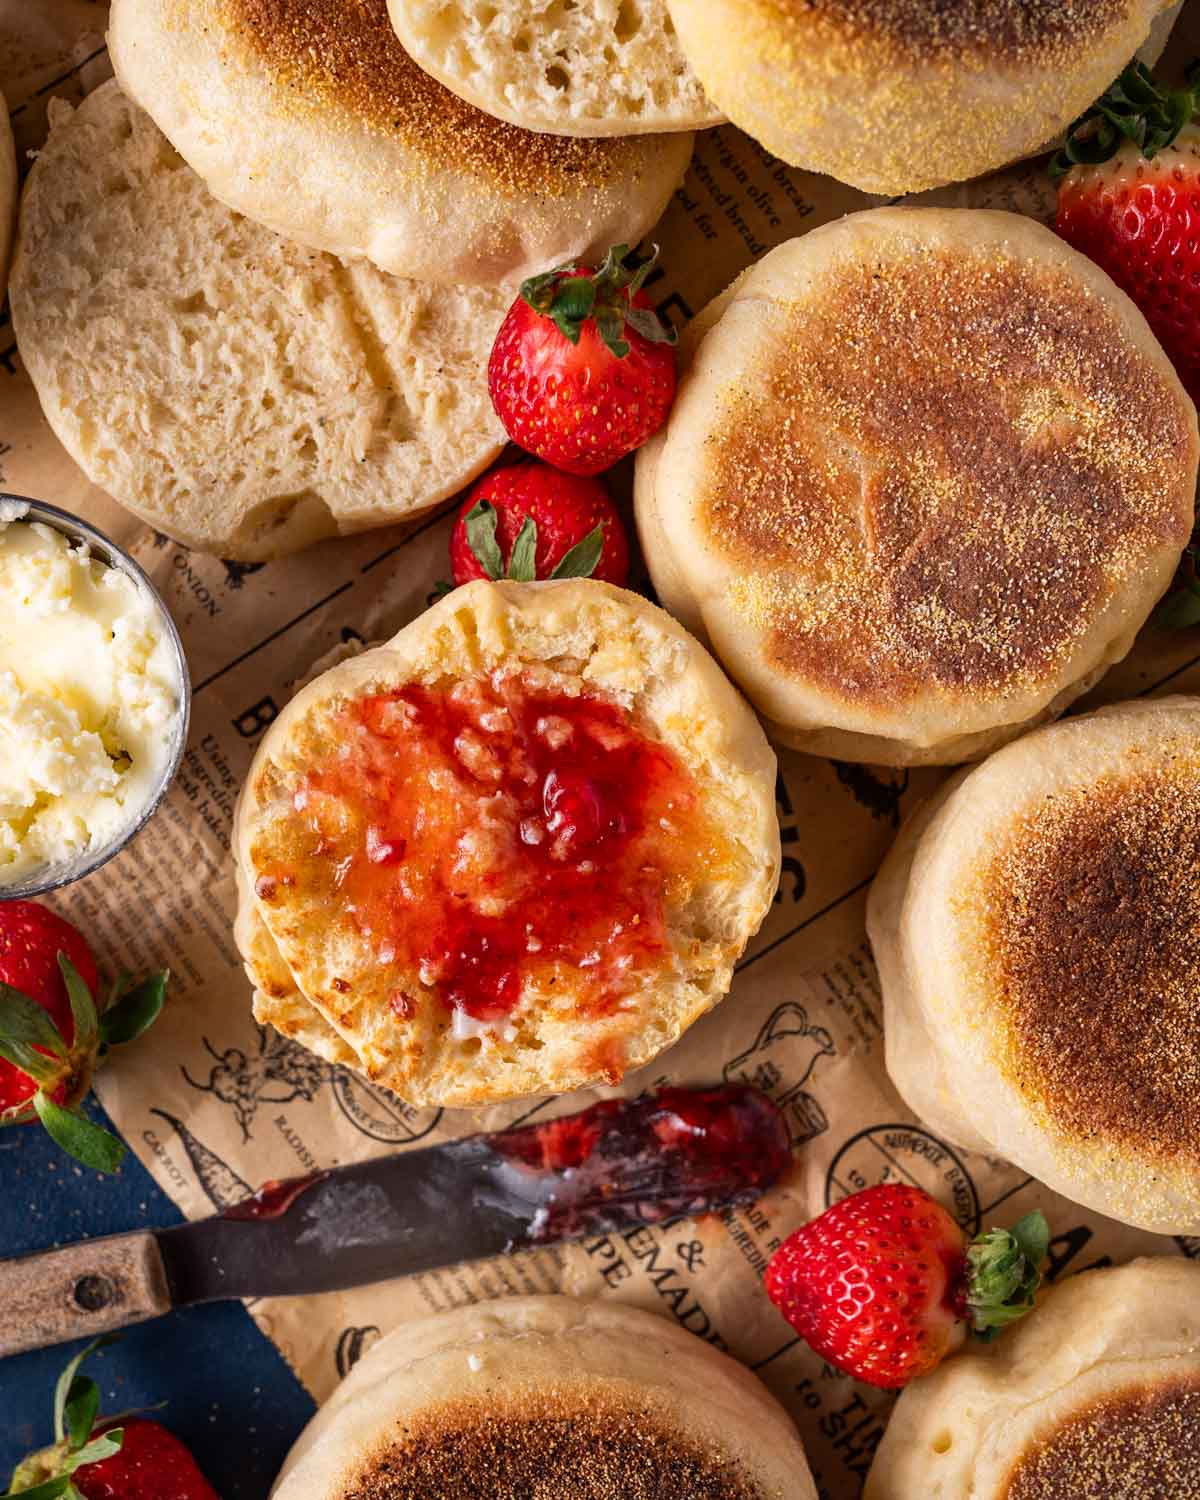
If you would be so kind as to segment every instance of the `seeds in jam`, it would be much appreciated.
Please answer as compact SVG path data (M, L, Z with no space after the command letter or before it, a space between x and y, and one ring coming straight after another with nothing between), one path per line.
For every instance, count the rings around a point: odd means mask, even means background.
M353 701L335 712L329 733L337 756L303 777L292 798L311 838L304 855L332 864L337 898L382 962L405 967L456 1013L456 1031L470 1036L472 1023L506 1023L529 982L550 997L557 988L596 1014L613 1011L668 943L666 912L728 857L726 843L703 814L695 781L671 750L642 732L621 707L595 694L576 695L534 684L521 674L497 675L436 688L416 684ZM423 991L412 985L391 1008L400 1017L415 1014Z

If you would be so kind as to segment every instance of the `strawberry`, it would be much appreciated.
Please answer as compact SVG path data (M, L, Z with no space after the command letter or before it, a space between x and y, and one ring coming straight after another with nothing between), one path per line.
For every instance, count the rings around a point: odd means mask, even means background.
M1063 238L1102 267L1138 306L1171 360L1191 398L1200 404L1200 61L1187 70L1187 87L1174 91L1164 90L1142 64L1132 63L1103 97L1071 127L1064 148L1051 160L1051 174L1059 180L1056 229ZM1196 567L1200 538L1195 538L1184 559L1180 577L1155 618L1160 627L1175 628L1200 623L1200 587Z
M451 568L456 585L481 578L529 581L536 579L593 577L621 586L627 581L629 552L623 525L603 485L596 479L572 475L532 461L494 471L474 486L463 505L450 542Z
M125 1146L82 1114L80 1102L90 1089L94 1068L111 1046L131 1041L145 1031L161 1012L168 975L164 971L133 987L125 975L113 987L101 1014L97 1011L98 973L92 953L79 930L51 910L32 902L16 900L0 903L0 1125L20 1124L39 1118L56 1143L86 1165L108 1172L116 1171L125 1153Z
M830 1364L857 1379L879 1387L896 1388L933 1369L962 1343L968 1330L986 1337L1032 1308L1050 1235L1044 1217L1035 1210L1009 1231L993 1230L968 1243L962 1229L944 1208L922 1190L902 1184L884 1184L850 1195L793 1234L773 1256L766 1273L767 1294L805 1341Z
M113 1341L105 1337L92 1343L68 1364L55 1391L54 1444L24 1459L13 1475L8 1495L30 1500L207 1500L218 1500L217 1494L200 1471L188 1449L160 1423L136 1415L97 1421L101 1393L95 1382L78 1374L79 1366L95 1349Z
M519 445L557 467L579 475L597 474L640 446L663 425L675 394L674 332L662 325L642 287L654 258L635 272L624 267L628 246L614 246L597 272L585 266L565 266L527 280L500 328L489 360L488 379L492 403L510 437Z

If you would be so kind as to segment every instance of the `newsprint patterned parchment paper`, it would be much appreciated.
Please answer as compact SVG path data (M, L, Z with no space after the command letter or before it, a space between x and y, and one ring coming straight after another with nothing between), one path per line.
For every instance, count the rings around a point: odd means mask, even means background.
M786 1109L796 1156L786 1184L743 1212L440 1272L319 1299L257 1301L250 1311L319 1400L374 1340L409 1319L481 1299L560 1289L641 1304L748 1363L790 1409L801 1428L822 1497L857 1497L888 1412L888 1397L839 1377L792 1337L759 1286L768 1256L790 1231L843 1194L886 1179L917 1183L940 1197L970 1231L1042 1207L1053 1225L1052 1276L1143 1253L1200 1255L1200 1244L1132 1231L1059 1199L1003 1161L953 1150L913 1119L884 1076L877 977L864 933L865 890L902 817L938 782L939 771L896 772L783 753L777 793L785 871L772 915L745 955L729 998L656 1063L624 1081L623 1094L671 1083L754 1082ZM99 1078L99 1095L133 1149L187 1216L203 1216L234 1202L262 1181L582 1107L580 1095L474 1113L412 1108L255 1025L231 930L235 901L229 854L232 807L260 736L314 662L336 647L386 637L426 607L436 581L447 573L447 518L324 545L283 561L247 566L189 552L150 530L86 482L45 424L5 319L0 331L0 488L57 503L88 517L132 549L165 595L184 636L195 688L191 739L177 784L149 827L120 859L66 893L60 905L90 933L110 967L171 966L171 1000L155 1034L125 1052ZM874 201L828 179L787 168L742 134L726 126L700 135L696 159L656 235L663 256L649 286L664 315L679 326L767 248ZM10 108L23 173L44 137L49 98L76 99L110 75L104 41L106 6L93 0L0 0L0 81ZM1088 703L1200 688L1200 633L1146 630L1131 658L1110 673ZM1031 164L921 201L1009 208L1046 218L1052 201L1039 165ZM1176 69L1200 48L1200 2L1189 0L1169 53Z

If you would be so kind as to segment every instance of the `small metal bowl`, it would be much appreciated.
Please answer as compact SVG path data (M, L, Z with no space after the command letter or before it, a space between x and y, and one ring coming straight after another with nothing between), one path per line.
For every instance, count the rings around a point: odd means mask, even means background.
M164 634L173 649L180 688L172 742L159 784L135 820L128 824L115 839L66 863L48 866L16 884L0 884L0 902L52 892L93 873L125 848L159 807L178 769L186 746L191 704L191 682L182 642L169 609L141 567L108 537L75 516L55 506L22 496L0 491L0 507L22 507L20 522L42 522L75 542L85 542L94 558L128 576L154 601Z

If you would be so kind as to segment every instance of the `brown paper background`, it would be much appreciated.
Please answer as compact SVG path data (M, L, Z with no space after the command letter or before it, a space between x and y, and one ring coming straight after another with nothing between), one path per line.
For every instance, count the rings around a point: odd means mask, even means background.
M620 1092L671 1082L747 1079L770 1091L788 1111L797 1151L788 1183L739 1214L431 1274L339 1295L253 1304L251 1311L319 1400L372 1341L411 1317L486 1297L559 1289L632 1301L670 1317L749 1363L799 1421L822 1496L856 1497L886 1416L887 1398L837 1376L793 1338L758 1286L765 1260L785 1234L844 1192L891 1177L917 1182L940 1196L971 1229L1042 1206L1054 1224L1053 1275L1144 1252L1200 1254L1200 1243L1156 1237L1119 1226L1059 1199L1006 1163L953 1150L919 1127L883 1074L878 986L863 928L865 889L901 818L941 774L847 766L784 752L778 793L786 864L773 913L745 956L729 999ZM230 1204L259 1182L494 1125L581 1107L582 1095L472 1114L411 1108L256 1026L230 930L235 901L228 855L233 800L264 728L314 660L343 642L387 636L421 610L446 566L447 519L327 544L291 559L246 568L189 552L145 527L88 483L51 434L21 367L6 315L0 330L0 488L52 501L87 516L132 549L164 593L185 638L195 690L191 740L179 779L153 823L120 859L67 893L60 904L89 931L110 967L172 967L172 998L155 1035L118 1057L97 1083L100 1097L136 1153L189 1217ZM664 255L650 287L667 317L680 324L769 246L874 201L829 180L786 168L730 126L701 135L696 161L656 234ZM48 97L77 98L110 74L103 43L105 6L92 0L0 0L0 72L24 169L43 137ZM1111 672L1089 703L1200 686L1200 634L1145 631L1131 658ZM1052 200L1038 166L1029 164L985 181L927 195L927 201L1047 214ZM1190 0L1170 51L1175 64L1200 50L1200 3Z

